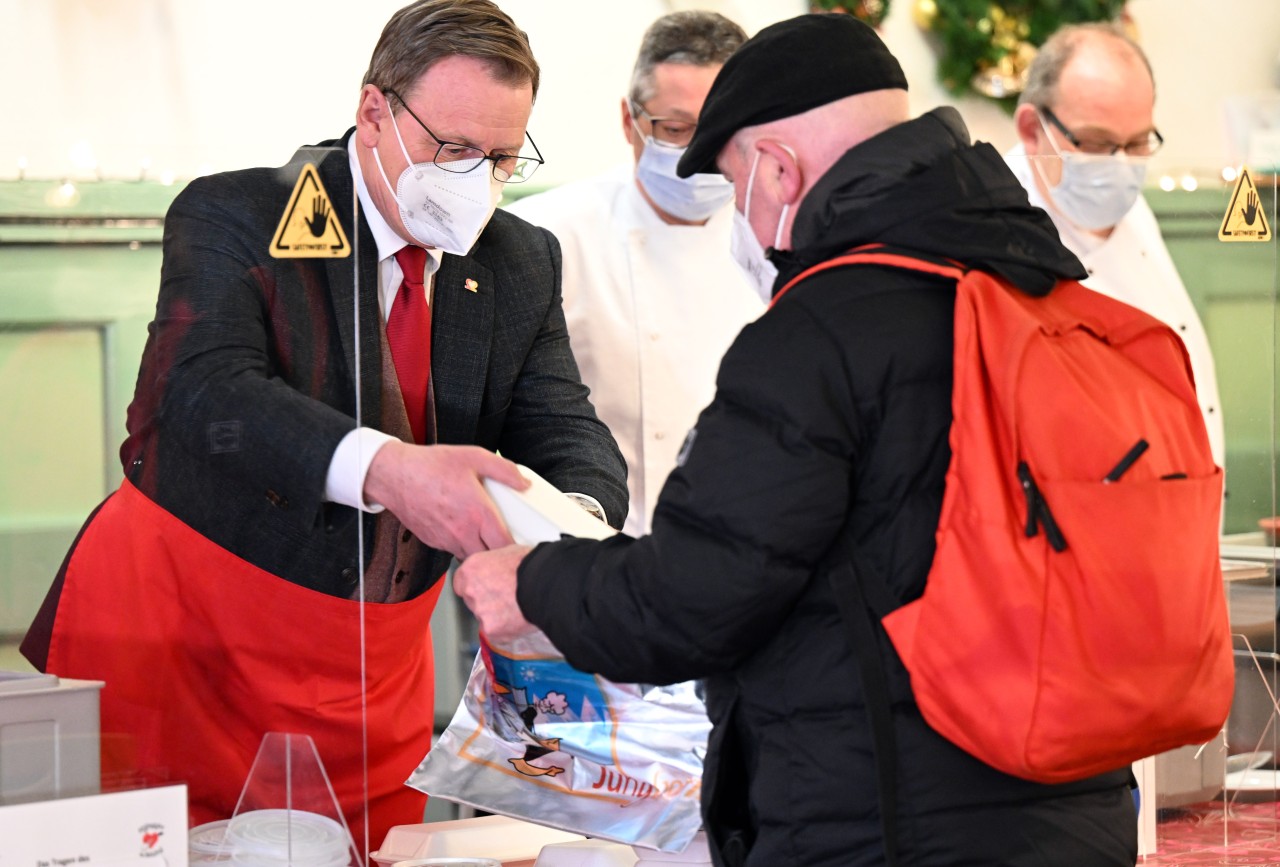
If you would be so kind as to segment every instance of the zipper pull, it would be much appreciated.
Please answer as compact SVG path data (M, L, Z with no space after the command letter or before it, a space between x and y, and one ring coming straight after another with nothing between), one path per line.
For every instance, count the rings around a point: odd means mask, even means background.
M1027 519L1024 533L1027 538L1035 536L1038 531L1038 524L1037 520L1039 497L1039 492L1030 474L1028 465L1024 462L1019 462L1017 469L1017 475L1026 499L1027 511Z
M1047 502L1036 485L1026 462L1022 461L1018 463L1017 474L1027 501L1027 521L1024 534L1029 538L1035 535L1042 524L1048 543L1057 552L1065 551L1067 546L1065 538L1055 520Z

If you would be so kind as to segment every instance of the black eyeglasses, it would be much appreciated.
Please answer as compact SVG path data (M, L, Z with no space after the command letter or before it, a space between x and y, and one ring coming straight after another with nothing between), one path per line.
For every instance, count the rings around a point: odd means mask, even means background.
M1121 144L1113 142L1086 139L1082 140L1070 131L1048 107L1039 107L1039 111L1044 118L1057 128L1070 144L1082 153L1093 155L1111 156L1123 151L1127 156L1140 157L1151 156L1159 150L1163 143L1163 138L1158 130L1152 129L1144 139Z
M442 169L454 173L468 173L487 160L492 162L492 176L500 182L513 184L526 182L544 161L532 137L525 133L537 156L497 154L487 154L482 150L472 146L446 141L435 135L394 90L387 89L383 93L388 93L401 103L405 110L439 146L431 162Z

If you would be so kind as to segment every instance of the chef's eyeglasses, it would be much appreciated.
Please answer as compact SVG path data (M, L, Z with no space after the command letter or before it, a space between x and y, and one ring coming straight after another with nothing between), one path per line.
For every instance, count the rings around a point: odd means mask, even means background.
M650 124L650 134L656 142L673 147L683 148L688 146L697 127L697 123L675 118L654 116L648 112L638 103L633 100L629 100L633 120L638 120L642 117Z
M1073 147L1085 154L1111 156L1123 151L1129 157L1148 157L1157 152L1163 144L1163 138L1158 130L1152 129L1145 138L1123 144L1099 140L1081 139L1071 132L1048 107L1039 107L1040 114L1059 131Z
M526 182L544 161L533 139L526 131L525 135L538 156L495 154L491 155L476 147L443 140L436 136L412 110L401 96L393 90L388 89L384 91L394 97L408 113L439 146L431 162L442 169L454 173L468 173L487 160L492 163L492 175L498 182L513 184Z

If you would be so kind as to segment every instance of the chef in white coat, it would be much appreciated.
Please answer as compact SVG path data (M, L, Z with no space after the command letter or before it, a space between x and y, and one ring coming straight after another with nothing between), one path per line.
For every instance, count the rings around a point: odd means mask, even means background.
M1060 29L1039 49L1014 117L1020 143L1005 158L1028 191L1031 203L1048 211L1065 245L1077 255L1090 274L1083 285L1132 305L1167 323L1182 337L1191 359L1197 392L1216 463L1224 465L1225 439L1216 373L1206 332L1168 253L1152 210L1141 194L1148 159L1164 142L1153 121L1155 87L1149 63L1142 49L1118 27L1108 24L1081 24Z
M684 437L712 396L720 358L743 326L764 311L763 303L729 254L734 187L719 174L677 178L674 169L694 131L706 95L720 67L747 37L739 26L715 12L683 11L662 16L645 31L628 94L621 102L622 131L633 152L633 161L605 174L572 182L514 202L507 210L551 230L561 242L563 257L563 304L573 350L599 416L615 436L628 465L630 502L624 532L645 535L662 485L675 464Z

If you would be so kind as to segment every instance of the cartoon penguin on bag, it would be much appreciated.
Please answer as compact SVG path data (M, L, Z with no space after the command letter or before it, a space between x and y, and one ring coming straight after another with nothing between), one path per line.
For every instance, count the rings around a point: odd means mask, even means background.
M564 715L566 705L564 696L550 691L547 696L531 704L528 700L526 687L511 687L494 680L492 689L497 697L496 704L502 719L502 733L507 740L513 740L526 744L523 757L509 760L515 770L526 776L556 776L564 772L564 768L554 765L545 767L533 765L533 761L560 750L560 738L542 738L534 731L534 723L539 713L551 715Z
M529 703L527 686L514 687L499 680L493 652L487 643L482 641L480 647L480 655L491 689L488 701L492 713L492 728L505 741L525 744L525 754L520 758L508 760L517 772L529 777L544 776L554 777L564 772L565 768L555 765L544 767L533 765L532 761L560 750L560 738L540 738L534 730L534 723L539 712L552 716L563 716L567 709L567 701L564 695L550 690L545 697Z

